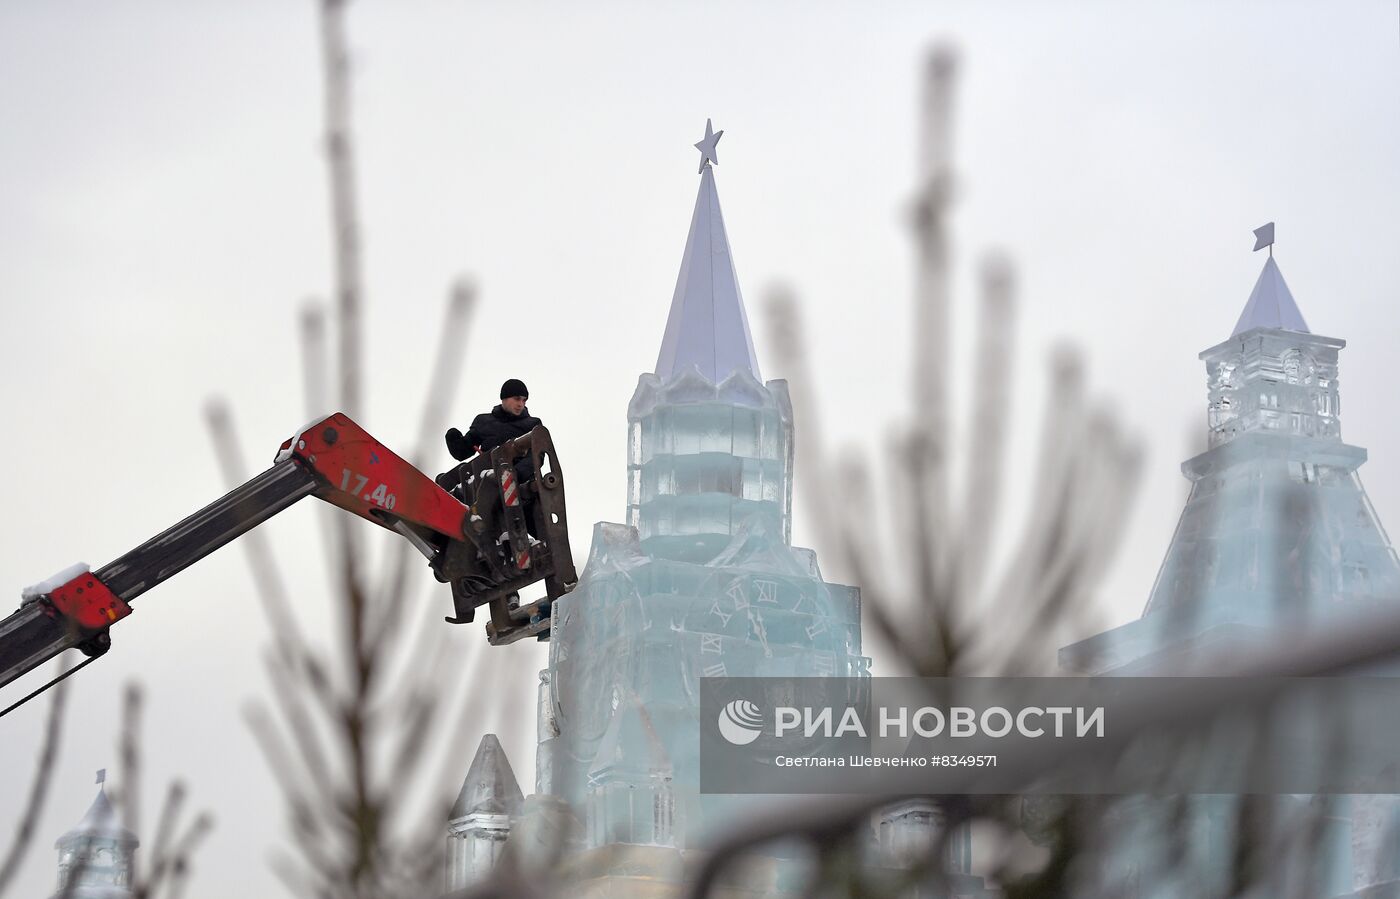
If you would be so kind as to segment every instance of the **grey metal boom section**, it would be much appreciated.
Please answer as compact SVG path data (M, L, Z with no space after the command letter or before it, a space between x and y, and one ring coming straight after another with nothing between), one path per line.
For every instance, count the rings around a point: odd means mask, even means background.
M82 639L72 633L63 623L48 615L39 603L29 603L0 622L0 687L8 683L76 644Z
M315 476L292 459L277 464L207 506L96 571L97 576L121 599L128 602L313 492L317 485Z
M95 572L114 594L128 602L312 493L317 488L317 478L293 459L281 462ZM0 622L0 688L64 651L90 640L93 635L75 632L41 600L27 602L18 610Z

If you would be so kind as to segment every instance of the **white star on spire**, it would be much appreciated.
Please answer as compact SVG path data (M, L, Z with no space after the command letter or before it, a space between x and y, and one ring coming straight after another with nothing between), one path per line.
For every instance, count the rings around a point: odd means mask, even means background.
M713 131L711 120L707 118L705 136L701 141L693 145L702 155L701 161L698 172L703 173L705 166L712 163L718 164L716 146L723 134L722 130L718 132Z

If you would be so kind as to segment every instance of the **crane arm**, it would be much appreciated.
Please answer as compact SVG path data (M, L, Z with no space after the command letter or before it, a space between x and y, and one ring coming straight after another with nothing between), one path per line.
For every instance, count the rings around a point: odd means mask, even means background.
M69 648L76 648L93 657L110 647L109 626L130 614L135 598L311 494L405 537L433 563L448 544L465 542L468 508L434 481L380 443L343 414L337 413L304 427L282 445L271 467L234 490L93 572L80 565L24 593L21 608L0 622L0 688Z

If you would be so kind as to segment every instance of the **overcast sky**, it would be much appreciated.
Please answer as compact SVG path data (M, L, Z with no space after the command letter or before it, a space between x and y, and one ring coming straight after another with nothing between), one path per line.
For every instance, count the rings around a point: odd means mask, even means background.
M905 215L914 184L919 62L934 39L954 40L961 52L956 121L958 333L966 333L970 276L985 249L1005 250L1021 285L1015 435L1022 446L1035 436L1049 349L1070 341L1087 354L1090 386L1147 448L1144 480L1123 551L1099 598L1102 623L1119 624L1140 613L1185 496L1178 465L1202 439L1206 381L1196 353L1227 338L1263 262L1249 231L1277 220L1277 259L1312 330L1349 341L1341 357L1344 437L1372 454L1361 473L1384 523L1400 522L1400 429L1393 411L1400 274L1400 25L1393 0L1316 3L454 3L385 1L352 4L372 389L361 423L392 447L412 441L446 285L467 273L483 290L456 408L459 423L491 404L505 377L523 377L567 468L576 559L585 557L591 523L625 514L625 408L638 375L654 365L697 186L695 150L707 116L725 131L716 178L765 376L776 377L759 304L771 284L793 285L809 322L826 425L838 442L875 447L908 407L911 258ZM217 393L233 403L244 453L260 467L304 419L294 321L306 298L327 296L330 274L315 15L312 2L0 2L0 384L0 411L9 435L0 577L14 592L77 560L101 565L223 492L200 410ZM241 552L228 548L142 599L110 656L77 677L61 764L39 839L14 896L45 896L55 874L51 841L80 818L93 794L92 769L114 766L120 684L138 678L149 692L147 768L152 781L181 775L219 823L197 861L189 895L211 899L277 893L263 860L283 831L283 810L240 712L267 689L257 661L268 641ZM311 627L327 627L316 515L299 507L268 525ZM0 826L13 820L39 740L42 703L0 721ZM507 743L529 793L528 747ZM482 636L464 627L454 637L464 648ZM1012 511L1028 480L1013 480Z

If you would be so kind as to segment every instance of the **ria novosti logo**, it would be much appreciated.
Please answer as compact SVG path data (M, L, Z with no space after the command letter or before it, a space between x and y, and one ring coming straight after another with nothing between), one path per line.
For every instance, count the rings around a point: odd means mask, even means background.
M737 699L728 703L722 708L718 717L718 725L721 735L731 744L739 746L747 745L757 739L761 732L763 723L762 714L758 706L748 700Z
M1000 706L978 707L965 706L908 708L883 706L876 709L878 726L874 731L880 739L909 739L912 732L923 738L1003 738L1012 735L1029 738L1103 737L1105 732L1105 706L1031 706L1015 709ZM780 739L790 734L809 740L815 737L827 740L849 737L867 738L871 731L857 706L775 707L772 735ZM742 746L753 743L764 730L764 716L759 706L745 699L733 699L723 706L717 718L721 735L733 745Z

